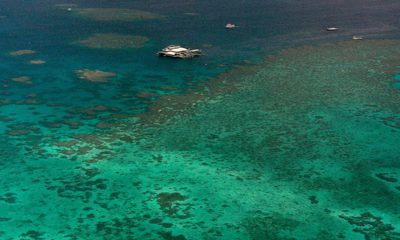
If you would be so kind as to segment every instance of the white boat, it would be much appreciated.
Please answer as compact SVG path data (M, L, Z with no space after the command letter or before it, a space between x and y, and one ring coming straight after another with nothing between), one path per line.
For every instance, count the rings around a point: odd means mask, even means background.
M327 27L326 30L329 31L335 31L339 30L339 28L333 27Z
M236 25L231 23L227 23L229 24L226 24L225 28L227 29L231 29L236 28Z
M361 40L364 38L360 36L353 36L352 39L355 40Z
M158 54L161 57L181 58L183 59L196 57L202 55L202 53L200 49L195 49L185 48L181 46L177 45L169 45L161 50Z

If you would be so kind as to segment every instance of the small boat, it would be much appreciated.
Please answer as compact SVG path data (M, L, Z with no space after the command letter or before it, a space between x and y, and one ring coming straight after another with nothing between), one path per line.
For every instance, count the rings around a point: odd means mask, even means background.
M227 23L229 24L226 24L225 28L228 29L232 29L236 28L236 25L231 23Z
M169 45L161 50L158 54L160 57L164 57L179 58L184 59L196 57L197 57L203 54L202 53L200 49L195 49L185 48L181 46L177 45Z
M360 36L353 36L352 39L355 40L361 40L364 38Z
M335 31L339 30L339 28L333 27L327 27L326 30L329 31Z

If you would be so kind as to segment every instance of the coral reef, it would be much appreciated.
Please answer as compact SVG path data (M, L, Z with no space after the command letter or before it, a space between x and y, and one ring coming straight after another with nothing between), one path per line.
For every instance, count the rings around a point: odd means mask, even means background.
M31 77L27 76L19 76L21 77L16 77L12 78L12 81L25 84L32 84Z
M109 78L117 76L116 75L116 73L111 72L107 72L99 70L94 70L84 69L82 70L77 70L76 73L79 78L90 82L99 83L107 83Z
M129 87L132 81L126 82L128 98L152 103L148 112L137 114L131 112L131 104L115 104L101 94L93 100L90 94L83 94L83 105L70 105L68 94L65 102L48 99L49 94L40 92L36 86L40 84L40 77L34 86L25 88L14 84L5 84L1 90L6 93L18 90L18 94L4 95L1 101L4 111L0 117L3 125L4 140L0 140L1 173L7 177L3 179L0 210L8 214L1 217L2 231L0 236L6 238L81 239L348 239L398 239L399 185L398 158L400 154L397 122L400 112L398 104L400 100L399 89L391 84L398 70L400 52L399 41L369 41L368 40L289 49L254 66L239 67L197 87L192 86L182 95L166 81L150 84L150 89L142 91ZM75 73L86 81L107 82L116 73L84 69ZM115 78L106 88L118 82L121 78ZM177 91L170 95L163 95L164 91ZM13 104L17 104L18 111L13 111Z
M118 49L135 48L139 48L143 47L145 43L149 41L148 37L141 36L121 34L111 33L97 33L85 39L75 42L78 44L89 48L100 49Z
M30 60L29 63L33 65L39 65L47 63L46 62L46 61L38 59L33 59L35 60Z
M160 19L164 16L153 13L145 11L135 9L121 8L75 8L73 12L80 16L88 18L97 21L122 21L129 22L145 20Z
M254 213L255 216L247 219L244 225L249 232L251 233L252 239L280 239L284 240L295 239L295 236L291 236L290 232L287 237L281 233L283 229L288 232L295 230L300 223L294 219L285 217L278 213L274 213L266 214Z
M31 55L36 53L36 51L28 49L24 49L15 51L9 53L10 56L16 56Z
M339 217L345 220L355 227L354 228L353 231L360 233L364 236L365 239L380 239L384 240L395 239L400 239L400 232L396 232L394 227L390 224L384 223L381 217L374 216L374 215L368 212L365 212L357 216L340 215Z

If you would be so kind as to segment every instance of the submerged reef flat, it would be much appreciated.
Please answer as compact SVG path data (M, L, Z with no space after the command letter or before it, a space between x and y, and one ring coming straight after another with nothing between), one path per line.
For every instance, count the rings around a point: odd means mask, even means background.
M90 82L99 83L107 83L109 78L117 76L116 75L116 73L111 72L107 72L99 70L96 70L84 69L82 70L77 70L76 72L77 76L81 79L86 80Z
M8 54L11 56L18 56L27 55L31 55L36 53L36 51L28 49L23 49L21 50L13 51Z
M46 61L38 59L33 59L35 60L30 60L29 63L33 65L39 65L47 63L46 62Z
M61 3L59 4L55 4L55 7L58 8L65 10L71 9L72 11L72 8L80 7L79 6L78 4L70 3Z
M145 20L161 19L165 17L161 15L145 11L135 9L123 8L73 8L73 12L78 15L84 17L97 21L118 21L131 22Z
M398 185L397 178L385 176L386 182L376 178L376 168L400 169L400 150L396 144L400 139L400 127L394 123L400 120L400 90L392 85L400 63L400 41L373 40L362 42L344 42L313 47L309 46L285 50L256 67L237 69L233 78L225 74L207 86L207 91L190 92L178 97L163 97L153 106L152 115L142 117L154 127L144 135L151 136L152 149L162 149L164 158L182 159L185 171L173 177L176 181L192 190L184 196L198 197L198 188L184 182L200 181L205 195L209 197L200 204L216 206L225 202L225 208L214 206L212 215L229 216L230 220L219 220L237 226L237 231L217 223L224 240L229 234L239 236L239 232L247 236L242 239L399 239L400 229L400 191L394 187ZM194 236L188 231L177 231L186 236ZM188 180L188 169L195 172ZM154 125L154 119L163 119L158 124ZM188 219L195 219L201 216L195 214ZM176 164L168 160L168 166ZM235 209L241 209L240 215Z
M400 139L400 90L394 77L398 74L400 62L400 41L366 40L287 49L254 66L241 66L185 93L156 97L152 91L136 94L154 103L147 112L140 115L125 114L122 109L106 105L96 105L66 110L68 117L59 121L40 117L37 125L10 119L4 123L8 139L3 142L1 156L7 160L1 163L0 176L6 176L1 183L0 203L1 225L0 236L5 239L31 238L44 239L248 239L361 239L399 239L400 227L400 168L398 143ZM77 73L79 77L103 80L116 74L85 69Z
M32 84L31 77L27 76L19 76L21 77L16 77L12 78L12 81L25 84Z
M106 33L97 33L85 39L78 41L77 44L90 48L101 49L118 49L135 48L139 48L143 47L145 43L150 40L146 37L142 36L128 35L124 34Z

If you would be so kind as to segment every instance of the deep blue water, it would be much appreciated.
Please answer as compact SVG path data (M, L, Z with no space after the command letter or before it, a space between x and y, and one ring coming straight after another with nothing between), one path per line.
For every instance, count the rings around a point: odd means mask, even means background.
M85 7L122 7L146 10L168 16L164 21L155 20L132 22L98 22L78 17L63 10L57 9L54 5L61 2L35 1L2 1L0 15L6 16L1 21L1 39L0 48L3 53L1 61L2 80L6 81L11 77L18 75L30 75L42 83L39 87L43 97L52 98L51 92L57 92L55 97L64 103L63 97L69 99L70 103L82 105L79 96L85 94L82 85L76 81L73 71L79 69L90 68L116 72L127 76L125 82L134 86L134 90L144 89L156 85L172 85L183 89L187 80L195 81L206 80L246 60L254 61L263 57L265 53L272 54L281 47L323 39L346 39L359 32L366 36L381 37L395 35L394 25L399 22L392 8L386 8L390 3L352 1L348 2L292 1L220 1L216 2L200 1L149 2L139 1L93 1L73 2ZM151 42L144 48L135 50L94 50L71 45L73 41L87 37L94 33L111 33L109 32L148 36ZM194 61L172 61L156 58L155 53L161 48L172 43L201 48L205 45L211 45L204 50L205 56ZM5 56L7 52L20 49L33 49L39 52L36 58L43 58L48 63L39 67L21 63L21 59L13 59ZM328 36L322 29L333 24L344 28L341 33ZM118 84L97 88L108 100L112 91L118 91ZM226 31L224 24L231 21L240 26L234 31ZM195 13L199 15L185 15L185 13Z
M364 35L372 35L378 33L378 37L394 34L396 29L389 29L399 22L392 8L385 8L389 3L352 1L348 2L278 1L223 1L213 2L181 1L168 3L135 1L92 1L76 2L83 6L96 7L123 7L140 9L167 15L167 19L160 21L156 20L133 22L98 22L80 18L54 7L57 2L37 1L2 1L1 15L7 16L1 22L1 48L3 52L21 49L34 49L40 52L38 56L47 60L48 64L40 67L21 64L19 60L15 61L3 55L2 64L8 64L2 68L3 78L24 73L33 75L40 79L53 78L54 87L60 87L59 82L71 81L72 76L67 77L73 70L85 68L99 68L127 74L137 87L169 83L183 88L185 79L204 80L224 71L234 64L239 64L244 60L252 60L263 57L262 53L273 53L277 48L299 42L323 38L335 39L342 34L352 35L360 32ZM150 37L150 44L143 49L135 50L120 50L116 51L87 49L71 45L72 42L98 32L103 33L125 33ZM178 43L186 46L202 48L205 44L212 46L204 50L206 55L194 61L178 62L155 58L154 52L171 43ZM321 30L333 24L344 28L342 33L328 36ZM224 24L232 21L241 27L233 31L225 31ZM199 13L193 17L183 13ZM76 90L80 86L73 86Z

